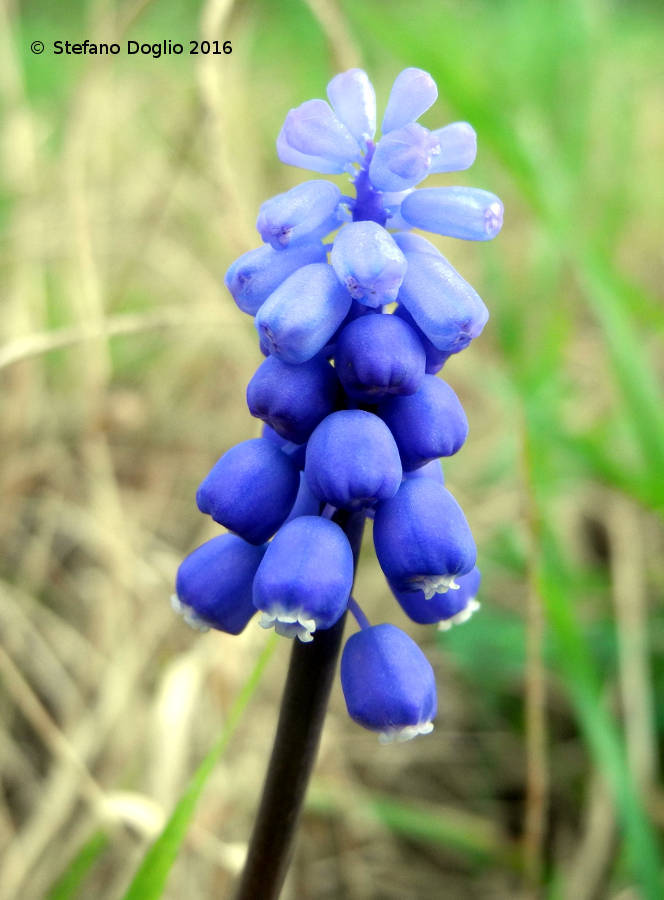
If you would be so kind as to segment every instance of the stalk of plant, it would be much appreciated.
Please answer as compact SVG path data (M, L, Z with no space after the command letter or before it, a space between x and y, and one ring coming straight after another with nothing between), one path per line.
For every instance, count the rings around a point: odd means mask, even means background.
M360 628L345 641L341 657L341 683L350 718L389 744L432 732L437 706L434 672L415 640L391 623L372 624L351 594L365 517L372 517L375 553L395 600L414 622L446 629L471 617L480 583L475 544L463 511L445 485L440 459L455 454L466 440L469 424L453 388L437 373L480 335L489 315L481 298L433 245L412 228L476 242L492 239L502 227L503 205L494 194L475 188L452 186L415 188L427 175L468 169L476 157L476 135L469 123L459 122L431 131L416 122L437 98L436 84L425 71L408 67L394 80L377 141L375 94L366 73L355 68L334 77L327 88L328 100L310 100L289 112L276 144L282 162L324 174L348 174L355 193L346 196L330 180L310 180L263 203L256 226L265 244L234 261L224 280L240 310L254 317L264 359L246 389L249 412L263 421L262 436L232 447L217 462L198 488L198 508L228 530L193 551L179 567L173 606L193 627L239 634L257 613L259 624L295 641L272 755L238 897L277 897L285 877L298 818L315 758L348 608Z

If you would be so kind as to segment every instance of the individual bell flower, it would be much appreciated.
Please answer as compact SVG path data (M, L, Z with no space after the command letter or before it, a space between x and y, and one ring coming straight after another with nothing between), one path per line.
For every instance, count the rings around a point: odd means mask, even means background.
M279 253L267 245L249 251L238 258L229 268L225 276L225 283L239 308L250 315L255 315L265 300L285 279L298 269L309 264L326 262L326 250L321 242L304 243Z
M252 599L252 588L254 576L266 550L266 545L254 546L236 535L222 534L208 541L189 554L180 565L176 578L176 592L171 599L173 607L187 623L198 630L213 628L235 635L241 633L256 611Z
M416 123L411 123L389 133L382 137L377 145L369 166L369 176L373 185L381 191L395 192L402 191L415 186L427 176L431 168L432 162L440 151L439 141L429 130Z
M414 67L410 67L401 71L394 81L388 101L382 124L382 133L385 134L415 121L436 101L438 94L437 86L431 75L423 70Z
M343 649L340 666L341 683L349 715L355 722L368 729L379 733L379 740L383 743L394 741L405 741L433 730L433 720L437 711L436 685L433 669L420 648L405 632L393 625L386 623L367 627L353 634L347 641Z
M327 102L318 98L304 102L296 108L289 111L277 140L277 150L279 157L283 163L327 174L338 174L350 170L352 163L361 163L361 147L348 129L336 116Z
M411 619L419 624L437 624L440 631L447 631L454 625L468 621L480 606L476 598L481 580L480 571L475 566L469 573L458 578L458 590L449 590L443 593L437 593L427 600L422 589L412 590L401 590L391 585L392 592L404 611Z
M377 412L390 429L398 448L404 470L409 471L439 457L454 455L465 442L468 432L468 420L454 390L444 381L432 375L425 375L418 391L408 396L394 396L381 401Z
M437 349L451 353L459 352L481 333L488 318L488 310L476 291L459 274L444 257L432 253L410 252L406 254L408 268L397 299L408 311L417 325Z
M351 303L351 298L336 276L332 267L325 263L318 263L301 267L287 278L268 298L258 311L255 321L260 337L265 341L270 353L285 362L295 364L306 362L323 349L348 313Z
M373 402L390 395L412 394L418 389L425 375L426 354L415 332L401 319L389 314L377 314L356 319L343 329L337 342L335 360L335 370L347 394L352 397Z
M374 89L365 71L357 68L353 68L337 75L329 83L327 87L328 98L337 117L345 126L361 147L374 137L376 126L376 99Z
M477 137L475 131L468 122L456 122L432 131L432 135L440 142L440 152L432 162L430 173L439 173L461 171L470 167L475 161L477 150Z
M272 540L256 573L253 588L253 604L262 614L259 624L264 628L274 627L278 634L288 637L297 637L304 642L311 642L314 630L331 628L345 612L353 581L353 555L348 539L338 524L319 516L301 516L284 525Z
M456 578L471 571L476 562L476 547L469 527L461 508L448 490L431 478L404 479L395 496L378 504L375 512L373 536L378 561L390 584L400 591L421 590L426 600L451 588L456 589Z
M425 374L435 374L439 372L452 354L450 351L443 351L438 349L429 339L419 327L413 318L403 305L399 304L394 311L393 315L401 319L407 323L416 334L425 352Z
M357 509L394 495L401 481L402 470L397 447L389 429L381 419L369 412L357 409L337 411L325 418L316 428L309 439L306 452L305 475L314 494L331 505L348 509Z
M271 198L263 203L260 208L256 226L264 242L271 245L275 250L282 250L313 239L321 239L339 226L340 220L337 214L338 205L341 199L341 192L337 186L331 182L323 180L312 180L300 184L288 191Z
M485 241L493 239L501 230L503 222L503 204L497 196L487 191L468 187L441 187L439 188L425 188L414 191L405 198L401 205L400 214L410 225L439 234L466 240Z
M295 500L299 486L299 471L293 460L274 443L262 437L242 442L228 450L217 462L198 488L196 499L200 511L209 514L214 520L253 544L262 544L277 530L286 518Z
M406 259L388 232L374 221L359 221L345 225L336 236L330 255L330 262L339 280L347 289L353 299L371 307L377 307L395 301L406 270Z
M298 365L284 362L271 355L261 363L247 387L247 404L252 415L263 420L286 439L298 444L305 443L313 430L323 418L335 409L339 388L339 383L334 369L325 358L318 356Z

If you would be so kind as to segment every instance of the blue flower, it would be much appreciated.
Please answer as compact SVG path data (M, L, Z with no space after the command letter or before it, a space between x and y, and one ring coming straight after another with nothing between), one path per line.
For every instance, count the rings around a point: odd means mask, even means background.
M432 731L437 708L435 677L430 664L417 644L404 632L392 624L381 624L361 629L347 640L342 653L340 672L342 687L349 715L359 724L368 729L379 732L381 742L403 741Z
M414 393L420 386L425 375L426 354L418 336L408 324L396 315L376 314L355 319L342 330L337 341L335 353L335 367L340 380L349 397L374 402L391 394L404 395Z
M465 442L468 431L468 422L464 411L453 389L443 380L432 375L425 375L419 388L415 393L405 396L394 396L381 401L378 407L378 413L388 426L396 442L404 470L409 471L437 458L455 454Z
M223 534L208 541L188 555L179 567L176 578L176 591L172 599L172 606L190 625L198 630L213 628L232 634L240 634L256 611L252 601L252 588L254 576L266 550L266 545L255 546L234 535Z
M263 203L260 209L256 226L263 240L277 250L295 246L300 243L322 238L340 224L338 209L341 193L338 187L329 181L316 180L303 183L282 194L276 196Z
M388 232L374 221L361 221L350 223L340 230L334 242L330 255L331 264L338 278L346 287L351 297L370 307L378 307L396 300L406 269L405 257Z
M426 599L450 589L456 589L456 577L470 572L476 562L476 547L469 527L461 508L448 490L431 478L404 479L395 496L378 504L375 513L373 537L379 563L388 580L398 591L421 590Z
M337 524L319 516L302 516L292 520L282 527L269 545L255 576L253 588L253 604L263 614L259 622L264 628L274 627L278 633L288 637L296 637L305 642L312 641L315 630L330 628L340 619L346 609L353 581L353 556L347 537Z
M331 266L326 263L315 263L298 269L276 288L259 309L255 320L256 326L270 353L285 362L296 364L306 362L322 350L346 316L351 304L351 297L338 280Z
M306 451L305 475L313 493L321 499L336 507L356 509L395 495L401 481L402 471L397 447L388 428L381 419L369 412L361 410L346 410L332 413L321 422L310 437Z
M261 544L271 537L284 521L295 500L299 486L299 474L297 466L276 444L262 437L240 443L226 452L218 461L198 488L196 499L200 511L208 514L217 522L254 544Z
M304 443L321 420L336 408L339 385L334 369L323 357L316 357L298 365L283 362L271 355L260 365L247 387L247 402L251 414L264 421L283 437L298 444Z

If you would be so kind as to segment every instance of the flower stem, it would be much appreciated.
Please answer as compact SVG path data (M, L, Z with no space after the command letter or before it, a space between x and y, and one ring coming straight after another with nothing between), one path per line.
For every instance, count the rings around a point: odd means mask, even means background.
M342 639L345 616L331 628L317 632L311 644L294 641L275 738L259 807L249 845L247 858L236 896L237 900L275 900L279 895L290 863L293 841L306 791L315 760ZM364 528L365 513L339 510L333 519L343 528L350 542L356 567Z

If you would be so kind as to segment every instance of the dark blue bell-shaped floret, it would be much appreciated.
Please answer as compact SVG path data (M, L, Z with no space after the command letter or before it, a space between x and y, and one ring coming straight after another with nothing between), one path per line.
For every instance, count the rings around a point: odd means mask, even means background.
M421 590L426 600L454 586L456 577L469 573L476 562L476 547L469 527L461 508L447 489L430 478L405 479L395 496L377 505L374 522L374 543L379 563L390 584L398 591Z
M480 334L488 318L488 310L477 293L456 271L444 257L429 253L406 253L408 267L398 298L420 328L438 350L454 353L463 349Z
M405 198L401 206L401 214L404 220L414 226L435 233L466 240L484 241L493 239L501 230L503 222L503 204L496 195L483 190L467 187L443 187L439 188L427 188L415 191Z
M440 146L440 152L432 162L431 173L462 171L470 167L475 161L477 149L477 139L475 131L468 122L456 122L432 131L433 136L438 139Z
M335 409L339 388L338 380L334 369L325 358L319 356L298 365L283 362L271 355L260 365L247 387L247 404L252 415L263 420L287 440L300 444L306 441L317 424L327 415Z
M376 128L376 100L374 88L365 72L357 67L337 75L329 83L327 87L328 98L337 117L346 127L362 148L366 145L367 141L373 139Z
M432 162L440 151L439 141L428 130L415 122L388 133L379 141L369 166L369 175L372 185L381 191L394 192L403 191L415 186L427 176L432 166Z
M341 195L339 188L331 182L323 180L312 180L300 184L288 191L271 198L261 205L256 225L257 229L265 243L269 244L276 250L282 250L313 239L321 239L339 226L340 221L337 215L337 210Z
M371 413L361 410L343 410L332 413L319 424L310 437L306 451L305 474L314 495L334 506L351 509L370 505L378 500L393 496L401 482L402 470L397 447L389 429L381 419Z
M378 412L390 429L398 447L404 471L409 471L441 456L450 456L457 452L465 441L468 433L468 423L464 410L453 389L445 382L433 375L425 375L418 392L408 396L387 398L379 403Z
M208 541L188 555L179 567L176 578L176 593L172 599L173 608L182 615L186 622L198 630L213 628L232 634L240 634L256 611L252 601L252 588L254 576L266 550L266 545L255 546L234 535L223 534Z
M336 236L330 255L330 262L340 281L347 289L353 299L371 307L377 307L393 302L396 298L406 270L406 261L404 255L387 231L374 221L359 221L346 224Z
M329 628L335 624L346 610L353 579L353 555L347 537L337 524L319 516L303 516L294 519L280 529L270 544L254 578L253 595L254 606L263 613L260 623L263 627L274 627L278 633L288 637L296 637L305 642L311 642L314 630Z
M413 318L403 305L399 304L392 314L402 319L410 326L417 336L425 352L426 361L425 366L425 370L426 374L435 374L439 372L452 354L451 352L439 350L429 339L418 326Z
M225 277L225 283L239 308L248 314L255 315L265 300L285 279L298 269L309 264L326 262L326 249L320 241L310 242L279 252L268 246L263 246L249 251L238 258L229 268Z
M305 102L296 108L289 111L277 140L277 151L281 162L325 174L341 173L349 170L349 164L361 162L361 147L348 129L334 113L326 101L318 99L313 99Z
M306 362L321 351L333 335L349 311L351 299L348 293L338 280L332 267L324 262L302 267L292 274L272 293L259 310L255 321L261 340L265 341L270 353L285 362L296 364Z
M385 134L415 121L436 101L438 94L437 86L430 74L420 68L408 67L400 72L393 84L388 101L382 123L382 132Z
M296 518L303 516L314 516L319 515L321 508L321 502L313 493L310 488L303 471L300 471L300 483L297 496L294 503L284 524Z
M351 636L344 646L340 667L341 683L349 715L356 722L367 729L378 732L381 742L404 741L432 731L437 708L435 677L431 666L419 646L402 630L391 624L381 624L365 628Z
M442 485L445 485L444 472L440 459L434 459L422 466L404 473L404 479L421 478L430 478Z
M272 428L268 424L263 424L261 431L261 436L278 446L294 463L298 469L303 470L305 461L306 443L298 444L288 440L280 435Z
M406 591L399 590L392 586L393 593L406 614L414 621L420 624L438 624L439 631L448 630L454 625L464 623L478 610L480 605L476 598L479 588L481 577L478 568L474 567L467 575L460 576L457 581L458 589L435 594L431 599L426 599L421 589Z
M335 363L336 371L347 394L358 399L365 398L372 402L391 394L403 395L415 393L425 375L426 353L415 332L401 319L388 314L359 317L343 329L337 341Z
M262 544L281 526L293 505L299 488L299 471L294 462L272 441L262 438L257 438L242 442L228 450L218 461L197 489L196 501L201 512L209 514L214 520L253 544Z

